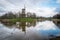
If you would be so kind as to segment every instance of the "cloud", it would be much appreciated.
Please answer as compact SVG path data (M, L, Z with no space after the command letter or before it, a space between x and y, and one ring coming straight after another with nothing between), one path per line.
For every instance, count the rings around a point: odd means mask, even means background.
M57 3L60 3L60 0L57 0Z
M40 8L37 7L32 9L30 8L31 9L26 9L31 12L35 12L37 16L49 17L51 17L55 15L56 14L57 14L56 10L55 12L56 8L52 8L44 7L38 7Z
M37 24L35 28L36 30L55 30L59 28L55 26L55 24L52 23L52 21L39 22L38 25ZM49 24L48 23L49 23ZM48 25L47 25L48 24Z
M5 0L0 0L0 6L2 9L3 7L5 11L18 11L21 6L22 5L18 6L14 4L9 1ZM11 0L11 1L12 1L13 0ZM19 2L19 4L20 4L20 3Z
M52 8L40 8L40 10L38 14L39 14L39 16L49 17L54 15L55 12L53 11L56 9ZM42 12L41 13L41 11L42 11Z
M35 12L37 16L53 16L56 12L54 12L55 8L56 7L52 8L46 7L43 5L42 7L42 3L48 3L52 1L50 0L0 0L0 9L1 7L0 11L4 12L5 10L5 12L12 11L16 12L17 10L17 12L20 11L22 11L20 10L24 7L24 3L26 7L26 11L29 12ZM1 9L2 9L2 10L1 11ZM52 14L53 15L51 15L51 14Z
M13 9L14 9L18 8L16 9L21 8L24 6L24 2L26 6L27 7L32 7L30 8L34 7L33 8L35 7L39 7L40 6L42 2L49 2L49 0L0 0L0 5L2 5L6 8L4 9L10 9L8 10Z
M60 7L57 7L55 11L59 13L60 13Z

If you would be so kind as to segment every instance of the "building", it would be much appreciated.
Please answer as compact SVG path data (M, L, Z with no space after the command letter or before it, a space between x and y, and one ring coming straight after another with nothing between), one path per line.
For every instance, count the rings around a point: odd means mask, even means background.
M21 17L23 18L26 17L25 10L26 10L24 5L24 8L23 8L21 13L20 16Z

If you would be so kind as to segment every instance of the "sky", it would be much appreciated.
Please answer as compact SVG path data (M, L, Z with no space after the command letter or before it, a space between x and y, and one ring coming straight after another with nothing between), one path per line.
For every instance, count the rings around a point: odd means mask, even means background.
M16 12L22 11L20 10L25 7L24 6L25 3L26 11L27 12L37 13L35 14L38 16L49 17L53 17L55 15L60 12L60 7L59 9L60 5L60 0L0 0L0 16L9 11Z

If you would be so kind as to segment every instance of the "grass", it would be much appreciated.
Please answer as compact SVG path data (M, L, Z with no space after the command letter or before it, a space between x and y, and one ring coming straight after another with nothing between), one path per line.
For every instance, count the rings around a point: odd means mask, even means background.
M60 19L52 19L52 21L60 21Z
M32 22L36 20L33 18L15 18L13 19L7 19L7 22L13 23L20 22ZM46 19L43 18L42 20L49 20L56 21L60 21L60 19L48 19L50 18ZM8 22L8 20L9 20L9 21Z
M18 18L14 19L9 19L9 22L15 23L18 22L31 22L35 19L31 18Z

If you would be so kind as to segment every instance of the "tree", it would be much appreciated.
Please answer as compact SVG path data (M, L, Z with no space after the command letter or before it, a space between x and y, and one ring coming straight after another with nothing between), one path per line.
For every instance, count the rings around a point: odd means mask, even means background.
M52 17L55 18L60 19L60 13L54 16Z
M27 13L27 17L31 17L32 14L29 12Z
M31 16L32 18L36 18L36 14L34 12Z
M3 19L9 19L16 18L16 14L15 16L12 12L7 12L9 13L6 13L2 16L0 17Z

